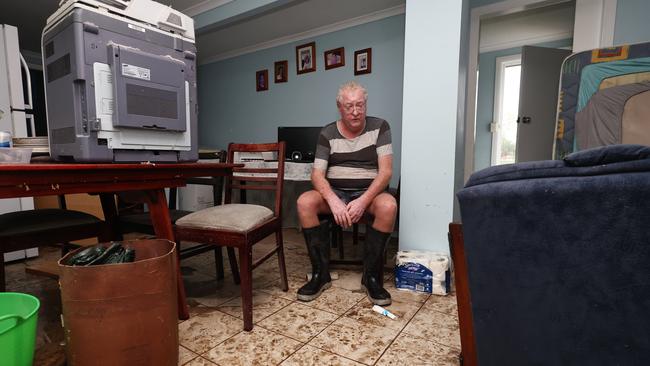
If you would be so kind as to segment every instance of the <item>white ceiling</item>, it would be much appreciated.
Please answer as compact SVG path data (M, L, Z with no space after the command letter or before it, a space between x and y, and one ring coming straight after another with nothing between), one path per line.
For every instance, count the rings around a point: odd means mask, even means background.
M270 10L264 13L255 15L204 33L197 35L197 45L200 59L217 59L229 55L241 53L243 49L252 49L258 46L268 45L281 40L291 41L297 36L304 35L315 36L309 32L333 25L344 24L348 21L390 9L403 7L406 0L294 0L285 5ZM40 53L40 36L48 16L56 10L59 0L0 0L0 24L10 24L18 27L21 49ZM233 0L159 0L159 2L169 5L190 15L194 15L198 11L204 11L212 6L226 4Z
M40 39L42 30L45 25L47 17L53 13L58 7L59 0L0 0L0 24L9 24L18 27L19 33L20 48L35 52L40 53Z
M262 45L273 44L272 40L280 40L291 41L292 36L303 34L306 32L376 13L388 9L403 6L406 0L307 0L292 3L288 6L277 8L270 12L231 25L225 28L198 35L197 46L201 60L212 59L217 59L226 55L236 54L238 50L254 48L255 45Z
M570 1L565 3L511 14L488 19L481 21L480 36L480 53L551 41L572 38L574 25L575 1Z

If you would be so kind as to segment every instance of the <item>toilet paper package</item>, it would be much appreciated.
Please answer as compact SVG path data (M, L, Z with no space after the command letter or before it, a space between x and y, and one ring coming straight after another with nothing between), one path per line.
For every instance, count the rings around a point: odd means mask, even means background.
M442 295L448 294L450 290L450 262L448 254L437 252L413 251L399 251L396 256L395 277L395 284L396 288Z

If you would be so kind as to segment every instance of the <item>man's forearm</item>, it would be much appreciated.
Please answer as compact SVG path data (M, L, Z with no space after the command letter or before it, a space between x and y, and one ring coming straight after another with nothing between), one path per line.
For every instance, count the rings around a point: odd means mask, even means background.
M363 198L367 200L368 204L378 195L384 191L388 185L390 181L392 175L392 171L379 171L377 176L372 182L366 191L362 196Z
M336 195L333 191L329 183L325 177L325 175L319 172L315 171L311 175L311 180L314 187L328 203L333 196L336 197Z

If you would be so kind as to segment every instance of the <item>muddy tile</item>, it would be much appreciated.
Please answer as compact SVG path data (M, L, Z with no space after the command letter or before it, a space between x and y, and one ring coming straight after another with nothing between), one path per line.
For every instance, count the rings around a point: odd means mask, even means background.
M200 354L207 351L228 338L240 332L243 328L243 324L242 320L215 310L210 308L202 308L198 309L192 309L189 319L179 324L179 340L182 345L190 350Z
M319 297L312 301L304 303L305 305L340 315L344 314L348 310L366 296L360 293L336 287L331 287L324 291Z
M452 315L443 313L423 307L413 318L409 324L404 328L403 332L415 336L440 344L454 348L460 349L460 335L459 331L458 318Z
M398 331L393 329L380 327L361 322L347 317L341 317L314 338L308 344L365 364L373 364L381 355L398 333Z
M391 319L372 310L373 305L366 297L346 313L345 316L366 323L382 327L386 327L398 330L402 329L416 313L422 305L409 302L401 302L393 300L391 305L385 306L385 308L398 317L395 320Z
M426 365L449 366L459 366L459 351L433 342L429 342L421 338L402 333L395 340L389 347L376 364L381 366L394 365Z
M254 365L277 365L302 346L302 343L267 330L259 326L255 326L251 332L242 332L224 342L203 355L203 356L220 365L241 365L245 366Z
M298 340L303 342L307 342L335 320L339 317L334 314L306 306L302 304L294 302L271 316L257 324L275 332Z
M196 303L207 306L217 306L230 300L240 294L240 287L234 284L231 278L227 277L223 280L219 281L212 277L199 272L195 272L191 274L183 276L186 292L189 304Z
M268 266L257 268L253 270L252 281L253 285L253 289L257 289L265 287L270 283L280 279L280 271L276 260L269 259L267 262L272 262L272 266Z
M283 366L313 366L326 365L349 366L362 366L363 364L356 362L318 348L312 347L308 345L305 345L281 364Z
M425 303L424 307L428 309L435 310L444 313L452 315L458 317L457 300L455 294L450 294L446 296L431 295Z
M267 293L260 291L253 291L253 321L257 322L265 318L281 309L292 302L286 299L275 297ZM217 309L238 318L242 319L243 317L241 297L237 297L217 307Z
M198 357L193 360L185 365L186 366L217 366L212 362L211 362L206 359L201 357Z
M346 289L351 291L355 291L360 290L361 286L361 281L362 273L361 269L357 270L358 271L350 270L336 269L331 272L337 272L338 276L338 279L333 281L332 284L333 286Z
M307 273L311 272L312 268L308 258L305 254L305 256L294 258L296 259L288 260L286 262L286 267L287 273L297 276L302 276L304 277Z
M182 346L179 346L179 360L178 365L184 365L198 356L197 354L193 352Z
M289 288L287 292L282 291L281 287L281 283L280 279L270 283L265 286L260 288L260 292L261 291L268 293L276 297L278 297L293 301L296 300L296 294L299 288L303 286L305 282L304 277L300 277L293 275L288 275L288 284Z

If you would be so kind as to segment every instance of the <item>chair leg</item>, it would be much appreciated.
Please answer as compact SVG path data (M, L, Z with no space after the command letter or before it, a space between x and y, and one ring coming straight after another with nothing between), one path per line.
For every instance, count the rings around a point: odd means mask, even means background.
M331 249L332 248L337 248L340 242L339 239L338 231L339 227L333 219L329 220L330 232Z
M237 260L235 255L234 248L230 247L227 247L227 251L234 282L236 284L240 284L240 274L238 268Z
M285 261L283 247L283 237L282 230L280 227L276 232L277 249L278 260L281 278L281 287L284 292L288 292L288 282L287 278Z
M215 246L214 249L215 266L216 272L216 276L217 280L222 280L224 277L223 256L222 252L222 248L219 246Z
M343 236L343 229L339 226L337 226L336 229L336 236L337 234L339 257L340 259L344 259L344 255Z
M253 327L252 302L252 248L247 245L239 248L239 257L241 269L241 294L244 325L244 331L251 331Z

